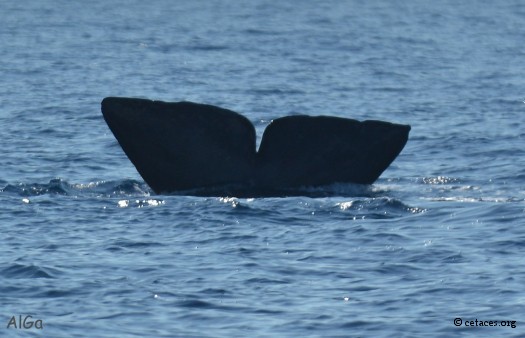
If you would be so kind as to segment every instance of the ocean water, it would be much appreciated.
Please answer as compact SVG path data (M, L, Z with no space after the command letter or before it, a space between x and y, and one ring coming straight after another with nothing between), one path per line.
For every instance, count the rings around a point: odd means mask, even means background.
M0 55L2 75L0 82L0 337L423 337L525 337L525 102L525 3L519 0L499 1L219 1L6 1L0 1ZM255 125L259 136L273 118L300 113L383 120L412 125L409 143L391 167L371 186L337 184L312 190L311 196L248 199L155 195L140 177L108 129L100 112L100 101L107 96L128 96L173 101L187 100L221 106L245 114Z

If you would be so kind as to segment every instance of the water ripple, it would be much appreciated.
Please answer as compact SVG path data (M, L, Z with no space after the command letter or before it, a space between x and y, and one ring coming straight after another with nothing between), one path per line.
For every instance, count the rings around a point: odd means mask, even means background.
M131 195L136 196L143 195L150 195L150 188L144 183L133 180L101 181L93 182L86 184L72 184L65 180L58 178L50 180L48 183L28 183L8 184L3 187L0 192L15 194L23 197L27 197L45 195L63 195L76 196L80 195L89 196L97 196L101 195L110 196L127 196Z
M56 268L43 267L31 264L26 264L14 263L1 270L3 276L7 278L58 278L61 274L60 270L54 269Z

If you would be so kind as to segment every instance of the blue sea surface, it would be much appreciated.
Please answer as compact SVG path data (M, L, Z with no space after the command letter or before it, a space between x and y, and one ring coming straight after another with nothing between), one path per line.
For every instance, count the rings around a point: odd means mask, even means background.
M525 2L519 0L497 1L237 1L99 0L87 1L0 1L0 55L2 75L0 82L0 337L525 337ZM411 137L402 153L374 185L335 184L311 190L311 196L269 198L203 197L156 195L147 186L123 152L101 116L100 103L105 96L129 96L171 101L186 100L217 105L242 113L255 124L259 138L271 119L292 114L329 115L358 119L374 119L412 125ZM43 328L26 327L39 319Z

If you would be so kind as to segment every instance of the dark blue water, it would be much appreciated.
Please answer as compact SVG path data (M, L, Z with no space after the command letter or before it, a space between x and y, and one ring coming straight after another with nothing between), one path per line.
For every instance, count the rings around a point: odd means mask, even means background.
M5 1L1 2L0 161L0 336L7 337L413 337L490 336L523 337L525 333L525 149L525 67L525 4L521 1L326 1L320 2L278 1ZM245 114L256 126L259 136L272 118L298 113L384 120L413 125L408 144L396 161L373 186L331 185L308 197L241 199L154 195L126 157L101 117L100 102L105 96L129 96L174 101L187 100L218 105ZM9 322L20 315L43 321L43 328L14 328ZM498 323L496 327L465 325L475 320ZM461 318L461 326L454 326L454 318Z

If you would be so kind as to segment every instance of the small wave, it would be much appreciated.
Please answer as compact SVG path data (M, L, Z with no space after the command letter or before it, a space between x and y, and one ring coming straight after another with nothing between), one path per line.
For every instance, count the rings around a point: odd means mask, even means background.
M229 49L231 48L227 45L211 44L200 42L196 42L196 43L187 47L188 50L193 51L224 51Z
M134 200L129 200L125 199L123 200L119 200L117 204L119 208L135 207L140 208L151 206L153 207L165 204L165 201L160 199L156 199Z
M521 202L524 200L522 199L511 197L492 197L488 196L484 197L480 197L458 196L452 196L450 197L435 197L421 198L423 199L435 202L448 202L471 203L477 203L481 202L496 203L500 203L509 202L507 203Z
M146 183L130 179L123 179L125 180L107 181L103 181L93 182L86 184L79 184L75 185L76 189L84 191L84 192L101 194L106 195L116 196L141 195L150 195L151 191Z
M418 183L430 185L435 185L440 184L440 185L444 184L459 183L459 179L453 177L441 176L437 176L433 177L426 177L418 178L415 183Z
M295 192L298 194L303 194L310 197L318 197L341 196L348 196L373 197L378 193L383 191L376 186L370 185L366 185L350 183L336 183L317 187L304 187L296 189Z
M269 88L261 88L259 89L251 89L247 90L248 95L249 94L262 95L282 95L280 96L289 95L300 95L305 93L301 90L293 89Z
M413 207L405 204L401 201L397 199L385 197L379 197L381 198L361 199L336 203L335 207L344 212L353 212L354 217L367 218L375 218L379 219L384 218L393 218L408 214L417 214L426 212L427 210L423 208Z
M246 284L253 284L257 285L262 284L288 284L292 283L288 280L273 279L261 277L255 277L253 278L247 279L247 280L243 282Z
M506 239L495 241L493 246L492 250L496 251L501 254L508 254L516 252L522 252L522 251L525 247L525 243L524 238L516 237L518 238L512 239Z
M411 273L417 272L421 270L422 270L422 268L415 264L411 263L396 263L392 264L382 264L378 267L376 271L382 274L388 275L393 274L404 275L408 275Z
M257 191L255 194L244 186L232 185L202 188L174 192L165 195L181 196L220 197L220 201L226 204L230 204L233 208L240 208L247 207L247 203L241 203L240 198L250 202L255 198L276 198L297 197L301 196L313 198L334 197L357 197L374 198L391 190L391 186L381 185L365 185L349 183L335 183L327 185L314 187L305 187ZM11 193L25 198L44 195L54 195L100 197L138 197L151 196L153 193L151 189L145 182L129 179L107 181L103 180L86 183L71 183L61 178L51 179L48 183L6 183L4 187L0 189L0 193ZM119 201L119 207L127 207L133 205L138 207L151 206L156 206L165 202L161 199L150 198L146 199L131 199L127 198Z
M408 258L408 263L419 263L423 264L438 263L453 263L451 264L459 263L463 263L467 261L461 252L454 252L450 250L444 249L433 250L431 255L428 251L419 252L415 253Z
M259 29L253 28L247 28L249 29L245 29L243 32L249 35L260 36L276 36L284 34L278 30Z
M44 195L62 195L75 196L82 195L91 196L93 195L98 196L102 195L107 196L139 196L149 195L151 191L149 187L144 183L134 180L100 181L83 184L72 184L67 181L60 178L50 180L48 183L26 183L8 184L1 188L0 192L15 194L24 197L28 197Z
M185 308L195 308L200 309L215 308L215 305L209 302L204 301L196 299L191 299L193 300L187 300L179 301L177 305L180 307Z
M17 185L7 184L0 192L5 192L14 193L24 197L44 195L45 194L54 195L52 194L64 195L68 195L72 189L70 185L66 182L60 179L52 179L46 184L35 183L29 184L23 183L15 184Z
M161 246L164 244L157 242L139 241L121 240L117 240L114 244L114 245L125 248L137 248L152 247Z
M1 275L8 278L55 278L59 274L58 270L50 268L46 268L31 264L28 265L15 263L1 270Z
M334 183L331 184L313 187L311 186L306 186L295 188L287 188L279 189L275 188L267 189L259 189L252 191L245 186L236 184L225 185L212 187L199 188L169 193L169 195L186 195L208 197L223 197L225 202L236 202L230 198L278 197L291 197L302 196L316 198L316 197L347 196L354 196L373 197L386 191L385 187L373 185L366 185L350 183Z

